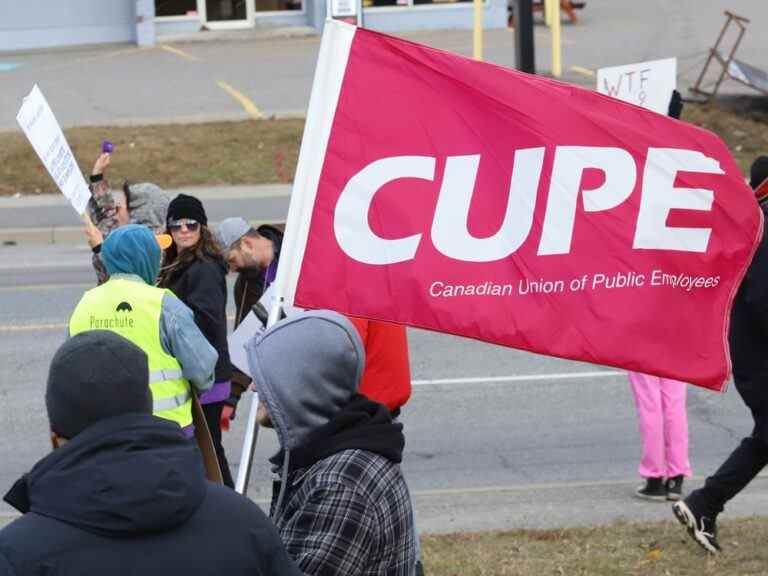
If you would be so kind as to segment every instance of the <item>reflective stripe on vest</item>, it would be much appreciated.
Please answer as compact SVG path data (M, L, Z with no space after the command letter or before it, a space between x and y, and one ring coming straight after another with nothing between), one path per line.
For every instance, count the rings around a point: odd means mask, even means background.
M143 350L148 356L150 379L149 384L153 398L153 413L157 416L174 421L184 428L192 424L192 403L189 383L185 380L179 362L163 349L160 337L160 320L163 298L167 291L150 286L142 282L114 277L104 284L85 293L70 320L70 335L90 330L105 329L115 332L127 338Z
M183 405L191 400L191 393L188 391L175 397L153 400L153 413L157 414L164 411L172 410Z

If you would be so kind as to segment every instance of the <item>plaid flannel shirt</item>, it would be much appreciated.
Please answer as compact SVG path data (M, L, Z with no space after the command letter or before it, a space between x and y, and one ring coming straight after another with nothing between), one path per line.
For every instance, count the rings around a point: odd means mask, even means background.
M315 576L411 576L415 570L414 528L410 494L399 467L382 456L365 450L347 449L317 462L309 468L292 472L289 476L283 505L276 518L274 508L280 483L275 486L272 503L272 515L289 555L305 574Z

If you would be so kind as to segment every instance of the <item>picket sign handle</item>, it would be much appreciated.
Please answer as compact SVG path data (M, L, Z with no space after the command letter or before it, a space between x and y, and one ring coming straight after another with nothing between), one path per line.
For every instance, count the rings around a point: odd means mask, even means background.
M332 123L355 27L347 24L332 20L328 16L322 38L309 103L308 112L293 184L286 225L274 288L275 294L268 318L267 329L276 323L285 304L293 305L293 297L306 242L310 218L322 166L316 160L325 156L325 148L329 139ZM256 413L258 408L258 395L254 394L251 403L236 485L236 491L243 495L247 493L257 435ZM339 53L344 56L343 64L338 61Z
M304 202L302 195L296 191L295 186L291 198L288 217L275 282L275 296L270 309L267 324L267 329L277 322L284 303L284 295L288 272L295 248L298 228L296 218L300 217ZM251 401L235 488L238 493L246 495L252 467L254 454L258 435L258 423L256 419L259 401L259 394L254 390Z
M275 293L267 321L267 329L277 322L284 305L286 287L291 266L294 259L300 223L305 203L305 195L300 191L301 185L297 174L292 191L285 231L281 249L275 281ZM258 393L254 391L251 402L235 488L238 493L246 496L258 434L258 423L256 419L259 401Z

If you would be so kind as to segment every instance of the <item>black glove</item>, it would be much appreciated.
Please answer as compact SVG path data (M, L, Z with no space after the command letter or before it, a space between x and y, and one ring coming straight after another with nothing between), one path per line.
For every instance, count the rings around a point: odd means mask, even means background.
M679 120L683 109L683 101L681 95L677 90L673 90L672 96L669 105L668 116Z

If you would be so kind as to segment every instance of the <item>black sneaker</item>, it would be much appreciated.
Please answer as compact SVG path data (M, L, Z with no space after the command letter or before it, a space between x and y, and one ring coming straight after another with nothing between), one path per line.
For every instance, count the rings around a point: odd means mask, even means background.
M675 477L668 478L665 485L666 489L666 499L670 501L677 501L681 500L682 496L682 489L684 478L683 474Z
M722 549L717 541L717 534L716 521L715 517L708 517L695 514L692 509L688 506L685 500L681 500L672 505L673 512L680 523L687 527L689 535L703 548L708 552L712 554L718 554Z
M667 497L667 491L664 483L664 479L659 477L660 478L646 478L645 483L636 489L635 494L638 498L655 501L666 501Z

